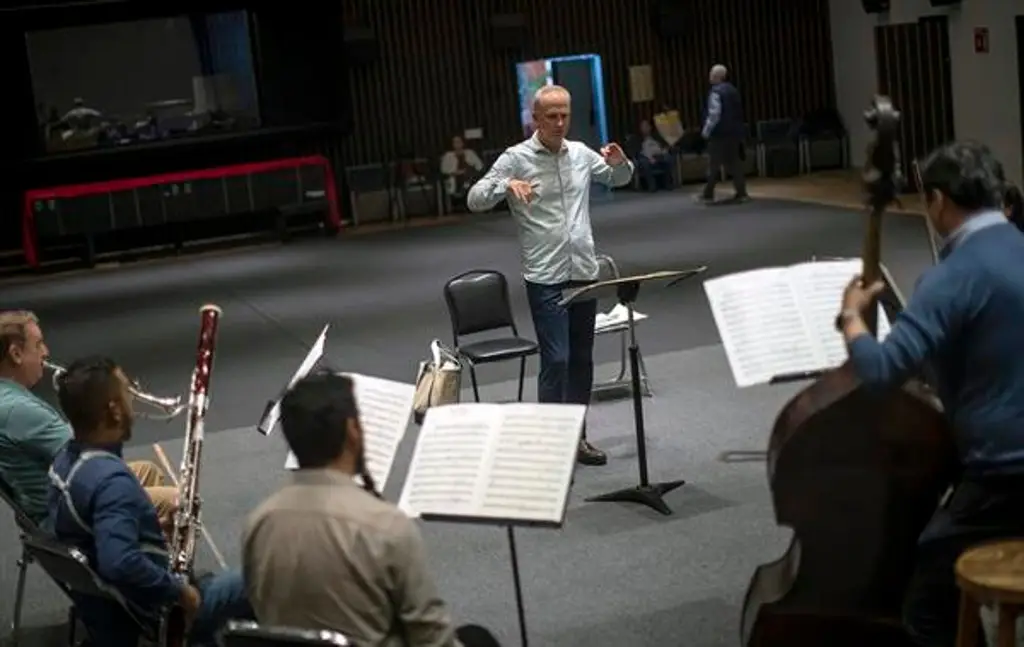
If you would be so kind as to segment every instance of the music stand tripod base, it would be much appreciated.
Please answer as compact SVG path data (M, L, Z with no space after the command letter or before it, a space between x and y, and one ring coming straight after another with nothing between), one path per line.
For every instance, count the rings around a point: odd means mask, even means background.
M664 495L686 484L684 480L672 481L635 486L592 497L585 499L589 502L618 502L635 503L644 505L666 516L671 515L672 511L664 501Z
M624 502L644 505L663 515L671 515L672 511L664 501L664 495L684 485L685 481L681 479L667 482L651 483L648 477L647 455L639 351L635 329L634 308L641 284L646 277L625 277L606 283L614 285L619 302L627 308L628 315L629 357L630 377L637 448L637 458L639 474L639 483L634 486L587 498L587 502ZM696 271L675 273L675 275L683 278L702 272L702 268ZM655 278L676 278L662 275Z

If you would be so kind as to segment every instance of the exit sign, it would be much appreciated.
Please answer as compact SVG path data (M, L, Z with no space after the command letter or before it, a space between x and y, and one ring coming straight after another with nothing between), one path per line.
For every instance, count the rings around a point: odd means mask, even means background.
M979 27L974 29L974 48L976 53L983 54L989 53L989 28Z

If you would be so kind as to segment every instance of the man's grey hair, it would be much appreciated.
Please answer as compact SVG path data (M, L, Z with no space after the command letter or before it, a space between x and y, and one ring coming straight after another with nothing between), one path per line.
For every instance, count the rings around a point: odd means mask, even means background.
M716 81L721 81L727 77L728 71L725 65L720 64L715 64L711 69L710 74L710 78Z
M39 319L33 312L25 310L10 311L0 312L0 362L6 361L9 357L11 348L16 345L23 345L27 339L27 327L32 324L39 325Z
M560 94L565 95L567 99L571 99L571 95L567 89L558 85L545 85L537 90L533 99L532 108L535 112L537 110L542 99L547 96L555 94Z

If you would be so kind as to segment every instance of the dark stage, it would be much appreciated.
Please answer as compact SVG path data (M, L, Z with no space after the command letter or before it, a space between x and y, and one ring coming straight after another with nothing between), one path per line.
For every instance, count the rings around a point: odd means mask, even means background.
M253 430L267 399L278 392L326 322L331 324L327 356L337 369L411 381L432 337L451 338L441 289L446 279L469 269L495 268L511 278L517 321L527 335L533 335L518 271L518 250L513 225L504 214L472 217L457 225L295 243L106 269L1 285L0 308L30 308L40 314L53 357L57 362L92 353L111 354L156 395L180 394L186 390L195 355L199 306L211 301L224 308L214 372L202 482L206 525L231 563L237 565L242 518L284 479L285 446L279 432L266 439ZM796 386L735 389L699 280L642 293L638 310L650 316L637 328L655 397L645 400L653 480L682 476L689 484L667 497L676 514L665 518L640 507L583 503L584 497L635 482L635 447L628 399L595 403L590 419L591 439L612 453L608 467L579 469L564 530L520 530L519 551L532 645L566 647L723 647L737 644L739 605L753 567L781 555L789 535L774 524L763 463L723 464L717 456L727 449L763 449L775 413ZM740 206L701 207L679 193L650 196L617 195L613 202L594 206L595 239L626 273L709 265L707 278L736 271L809 260L811 256L859 255L863 217L850 211L772 201L756 201ZM457 622L475 622L491 626L507 646L517 644L515 606L503 529L426 523L431 565ZM885 224L884 258L905 294L931 261L923 222L916 216L897 215ZM38 570L31 569L24 615L25 647L61 644L66 601ZM18 548L12 518L0 514L0 620L6 635L11 620ZM129 457L151 457L149 444L159 440L174 462L180 455L183 421L167 425L140 421ZM480 369L485 400L507 399L515 396L513 365ZM598 340L599 379L616 374L617 344L608 338ZM407 438L387 492L395 499L411 449Z

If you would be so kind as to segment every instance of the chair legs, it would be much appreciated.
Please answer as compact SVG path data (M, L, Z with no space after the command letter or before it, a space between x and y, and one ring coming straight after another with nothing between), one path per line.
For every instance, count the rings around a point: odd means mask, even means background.
M525 356L520 359L520 367L518 383L518 387L517 402L523 402L524 388L525 375L526 367L526 358Z
M11 647L18 647L20 639L21 617L27 570L31 560L27 550L23 546L22 556L17 560L18 570L18 576L16 585L14 605L14 611L12 623L12 630L10 643Z
M524 394L525 377L527 357L520 357L520 367L518 381L517 401L522 402ZM469 370L470 377L474 398L476 402L481 402L477 377L475 372L475 368L472 364L467 362Z
M470 363L469 367L471 382L473 390L475 401L479 403L481 401L480 399L479 388L474 366Z

